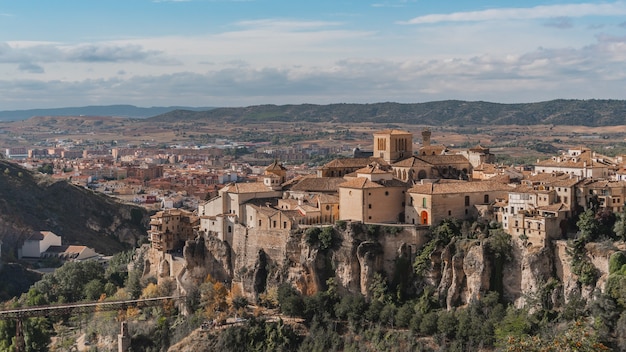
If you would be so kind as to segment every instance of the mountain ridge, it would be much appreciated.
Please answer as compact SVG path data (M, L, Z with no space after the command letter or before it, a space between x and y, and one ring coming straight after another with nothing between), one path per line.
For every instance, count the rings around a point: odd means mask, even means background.
M626 100L592 100L556 100L534 103L507 104L484 102L471 102L456 100L406 104L389 102L366 104L352 104L346 103L323 105L306 104L294 105L259 105L240 108L217 108L207 111L174 110L145 120L153 122L202 121L227 121L235 123L259 123L272 121L293 122L328 122L351 123L363 122L384 123L399 123L429 125L486 125L490 124L503 125L566 125L603 126L626 125Z
M13 121L24 120L32 117L41 116L105 116L135 118L145 118L165 113L170 111L183 109L193 111L201 110L203 111L213 109L212 107L190 107L180 106L158 107L138 107L133 105L123 104L115 105L96 105L77 107L49 108L18 110L10 110L0 111L0 121Z

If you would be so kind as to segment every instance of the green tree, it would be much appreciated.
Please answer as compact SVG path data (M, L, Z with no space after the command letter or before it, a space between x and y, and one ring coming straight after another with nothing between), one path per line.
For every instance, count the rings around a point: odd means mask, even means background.
M588 209L580 215L578 220L576 224L579 230L578 238L585 242L592 241L598 237L601 231L601 227L599 222L596 218L595 213L592 209Z

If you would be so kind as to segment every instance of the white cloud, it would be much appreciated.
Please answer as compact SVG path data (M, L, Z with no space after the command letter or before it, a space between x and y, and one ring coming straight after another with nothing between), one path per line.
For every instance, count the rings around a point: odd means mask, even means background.
M594 44L580 48L538 49L522 54L483 54L470 57L424 58L415 57L401 60L389 58L367 59L341 59L328 64L276 65L259 65L251 59L223 62L205 66L206 72L181 71L181 66L169 73L133 73L133 67L112 66L110 78L32 80L26 79L0 79L0 93L5 107L30 105L36 107L76 105L75 101L92 104L130 103L143 106L162 105L219 106L241 106L259 104L362 102L390 101L413 102L448 99L485 100L500 102L517 102L540 101L558 98L623 98L622 88L626 83L626 38L606 35L598 37Z
M416 17L408 21L401 23L408 24L431 24L443 22L470 22L500 20L510 20L543 19L557 17L574 17L597 16L615 16L626 15L626 3L620 1L612 3L589 3L575 4L543 5L530 8L508 8L490 9L477 11L459 12L448 14L432 14Z

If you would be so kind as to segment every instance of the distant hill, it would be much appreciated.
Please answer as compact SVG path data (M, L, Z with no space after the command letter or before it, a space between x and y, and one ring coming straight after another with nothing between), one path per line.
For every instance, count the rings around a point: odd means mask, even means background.
M175 110L206 111L212 109L211 107L183 107L179 106L163 107L153 107L145 108L128 105L111 105L107 106L95 106L73 107L62 108L40 109L19 110L7 111L0 111L0 121L17 121L27 119L36 116L108 116L132 118L144 118L166 113Z
M509 124L524 125L568 125L603 126L626 125L626 100L555 100L535 103L513 104L504 104L485 102L471 102L450 100L444 101L408 104L394 103L312 105L314 104L290 105L263 105L238 108L217 108L207 111L174 110L151 118L148 121L161 122L172 122L187 120L227 121L237 123L274 121L307 122L330 122L351 123L364 122L387 123L400 123L430 125L485 125L490 124L505 125Z
M145 226L149 219L144 208L122 204L107 196L76 186L64 181L52 181L49 177L31 172L17 165L0 159L0 239L3 243L2 248L3 252L12 251L34 232L45 230L52 231L61 236L64 244L76 244L88 246L103 254L112 254L125 249L133 248L146 233Z

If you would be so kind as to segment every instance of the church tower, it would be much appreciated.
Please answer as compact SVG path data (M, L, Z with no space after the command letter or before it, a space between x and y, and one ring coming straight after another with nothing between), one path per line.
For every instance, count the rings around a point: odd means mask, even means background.
M431 131L428 129L426 129L422 131L422 145L425 146L423 147L430 146Z
M374 151L373 156L382 158L389 163L393 163L409 157L413 155L412 142L412 133L406 131L396 130L386 130L374 133Z

